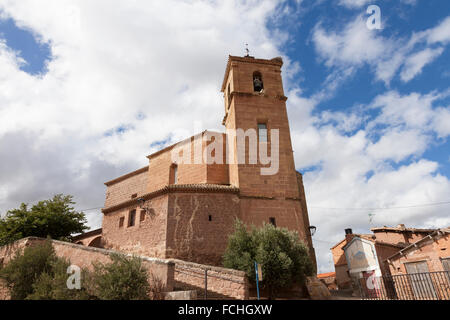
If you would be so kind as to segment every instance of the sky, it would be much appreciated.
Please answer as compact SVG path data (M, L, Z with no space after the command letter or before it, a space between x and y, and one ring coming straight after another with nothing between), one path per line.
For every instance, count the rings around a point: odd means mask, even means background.
M228 55L243 56L246 42L252 56L269 59L280 55L284 60L283 76L296 168L303 173L310 221L318 229L313 237L319 272L334 271L330 248L344 237L344 229L349 228L358 233L370 233L370 227L404 225L408 227L450 227L450 2L442 0L373 0L205 1L23 0L0 0L0 213L4 214L24 202L31 204L59 193L73 194L77 210L85 210L91 228L100 228L105 189L104 182L147 164L147 155L204 129L223 131L223 95L220 90ZM370 16L366 9L371 5L380 6L381 29L368 28L366 23Z

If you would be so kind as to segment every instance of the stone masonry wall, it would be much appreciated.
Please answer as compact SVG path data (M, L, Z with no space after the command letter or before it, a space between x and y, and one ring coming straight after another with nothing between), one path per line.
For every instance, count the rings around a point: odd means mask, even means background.
M239 199L237 195L228 193L175 193L169 195L169 204L167 228L167 258L175 258L200 263L204 263L216 265L221 265L222 261L222 256L228 243L228 236L234 231L234 222L239 213Z
M111 249L133 253L140 255L150 256L162 258L166 258L166 240L168 195L162 195L146 201L145 205L148 209L146 213L141 210L137 204L104 214L102 227L103 233L102 237L104 247ZM129 220L130 216L129 214L132 209L136 209L135 226L130 226ZM120 225L121 217L124 220L122 226Z
M208 269L207 274L207 283L208 299L235 299L244 300L249 298L249 287L247 278L244 272L235 270L218 267L209 266L173 259L169 260L175 263L175 289L182 290L196 290L199 299L204 299L205 295L204 291L205 287L205 269Z
M149 175L147 166L138 170L116 179L112 181L106 183L107 186L105 204L105 208L113 206L125 201L130 200L132 195L136 194L136 198L138 198L144 194L145 194Z
M62 241L52 240L52 244L55 250L57 256L67 258L70 262L70 263L89 270L93 270L92 262L108 263L110 261L110 255L113 253L117 253L117 251L88 247L85 246ZM174 264L170 261L154 258L140 256L144 266L163 286L165 291L173 291L174 283ZM17 241L8 246L0 247L0 259L2 259L4 264L8 263L14 256L17 251L29 246L37 245L44 242L45 239L33 237L29 237ZM0 287L0 297L2 293L1 285Z
M144 265L154 276L162 281L166 291L185 289L196 290L200 299L204 298L204 289L205 269L208 269L208 299L248 299L248 282L244 272L235 270L183 261L176 259L160 259L140 256ZM106 263L110 260L109 255L117 251L89 247L60 241L52 240L53 246L57 255L69 259L71 263L83 267L90 269L92 268L92 262L99 262ZM8 246L0 247L0 261L3 261L3 265L9 262L14 255L16 251L26 247L42 243L45 239L29 237L17 241ZM0 300L9 298L8 292L0 281Z

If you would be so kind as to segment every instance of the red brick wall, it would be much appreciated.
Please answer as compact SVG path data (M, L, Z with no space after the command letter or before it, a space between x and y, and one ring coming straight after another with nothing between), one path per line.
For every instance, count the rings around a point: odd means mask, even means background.
M427 242L422 244L416 249L411 249L405 252L405 256L397 255L391 259L391 264L389 265L392 275L401 274L407 274L406 270L405 263L422 261L426 261L430 272L440 271L444 271L441 258L450 258L450 235L447 234L435 240L423 240Z
M175 259L158 259L145 257L141 257L144 265L152 274L162 281L165 286L165 291L193 289L197 290L200 300L204 295L204 289L205 269L208 269L208 299L248 299L248 282L244 272L235 270L193 263ZM90 248L70 243L58 241L52 241L54 247L57 255L69 259L71 263L81 267L92 268L92 262L98 262L107 263L109 261L109 255L114 251L95 248ZM0 247L0 259L7 263L19 248L42 243L44 239L29 237L17 241L10 246ZM5 287L0 284L0 300L9 299L9 294Z
M205 277L205 269L208 269L207 276L207 281L208 299L238 299L243 300L248 298L249 287L247 278L244 272L235 270L198 264L174 259L169 259L175 263L175 289L182 290L196 290L199 299L204 299Z
M239 198L234 194L208 193L174 193L169 195L169 204L167 228L167 257L171 257L201 263L220 265L222 261L222 256L226 248L228 241L228 235L233 232L234 221L238 215L239 211ZM211 215L211 221L209 221L209 215Z
M108 263L110 260L110 254L116 251L88 247L67 242L52 240L52 244L56 252L57 256L67 258L71 263L80 267L81 268L93 269L92 262ZM174 265L172 262L160 259L144 257L141 257L143 264L151 274L161 281L166 291L172 291L174 284ZM6 246L0 247L0 259L3 259L5 264L13 258L16 251L25 247L39 244L45 241L45 239L29 237L17 241L10 246Z
M141 209L136 205L123 208L116 211L104 214L102 227L104 247L127 252L143 255L164 258L166 257L166 237L167 221L168 195L163 195L146 201L145 205L148 209L148 213L145 215L145 219L141 222ZM136 210L135 226L129 226L129 212L134 209ZM119 221L121 217L124 218L123 227L119 227Z
M146 187L149 175L147 170L146 170L139 173L132 175L129 177L107 186L106 194L105 207L113 206L125 201L130 200L132 195L137 193L137 198L143 195L146 191Z

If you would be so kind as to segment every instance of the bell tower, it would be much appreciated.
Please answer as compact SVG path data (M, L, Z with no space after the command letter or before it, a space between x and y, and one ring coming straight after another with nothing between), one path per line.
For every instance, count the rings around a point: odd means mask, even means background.
M246 223L258 226L265 222L297 231L300 237L310 248L311 255L315 263L314 251L309 228L309 222L301 174L296 171L294 161L286 103L287 98L284 94L281 73L283 62L280 57L269 59L259 59L249 56L241 57L229 56L221 91L224 93L225 113L222 124L226 127L228 140L227 148L231 148L235 151L235 161L229 162L229 175L230 183L240 189L240 219ZM257 148L257 162L251 160L253 133L256 132ZM271 163L264 162L260 157L262 148L266 150ZM245 132L244 139L240 139L229 133L238 131ZM245 154L245 163L236 160L238 153Z
M271 197L298 197L299 194L293 156L286 105L281 75L282 58L267 59L256 59L250 56L242 57L230 56L228 62L222 87L225 103L225 115L223 122L227 130L234 130L241 129L246 133L245 144L239 142L237 138L233 140L233 147L237 154L245 151L245 163L230 163L230 182L241 189L241 194ZM271 159L271 164L265 164L260 157L260 148L264 148ZM251 161L250 152L256 150L252 139L256 133L257 161ZM261 168L266 168L266 173L262 173Z

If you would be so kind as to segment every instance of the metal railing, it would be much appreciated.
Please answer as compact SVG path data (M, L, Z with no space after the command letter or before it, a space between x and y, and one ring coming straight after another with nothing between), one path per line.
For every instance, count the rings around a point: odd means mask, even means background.
M362 299L389 300L450 300L450 271L441 271L439 272L432 272L397 275L389 275L378 277L372 277L361 279L357 282Z

